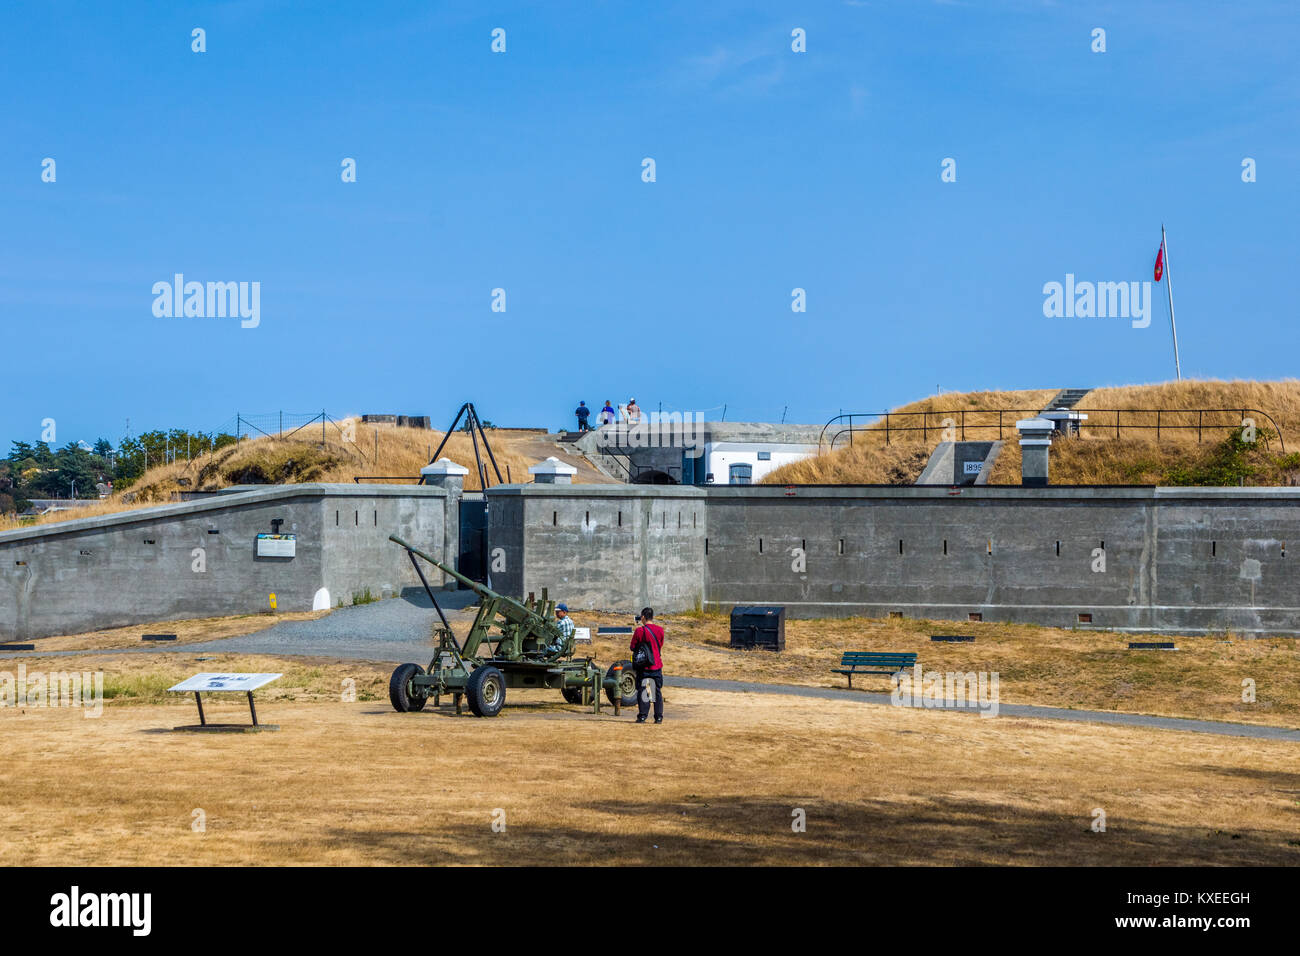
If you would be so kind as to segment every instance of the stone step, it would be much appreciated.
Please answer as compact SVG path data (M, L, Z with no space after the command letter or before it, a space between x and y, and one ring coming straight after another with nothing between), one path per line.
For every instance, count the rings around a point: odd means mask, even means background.
M1042 411L1046 412L1056 409L1071 409L1086 395L1093 389L1090 388L1066 388L1061 390Z

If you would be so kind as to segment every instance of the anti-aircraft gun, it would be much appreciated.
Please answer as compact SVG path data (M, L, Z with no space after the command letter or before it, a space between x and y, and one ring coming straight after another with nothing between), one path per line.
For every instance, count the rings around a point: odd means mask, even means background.
M616 708L636 704L635 677L630 660L615 662L603 674L592 658L574 658L573 637L565 637L553 618L555 605L544 588L540 600L518 601L480 585L394 535L389 539L405 549L442 622L433 629L437 647L427 670L412 662L398 666L390 679L390 700L398 712L420 711L432 697L435 708L443 695L452 694L458 715L465 697L475 716L496 716L504 705L506 687L559 689L567 702L591 707L599 714L601 691ZM417 560L417 555L477 594L480 600L478 613L463 644L458 642Z

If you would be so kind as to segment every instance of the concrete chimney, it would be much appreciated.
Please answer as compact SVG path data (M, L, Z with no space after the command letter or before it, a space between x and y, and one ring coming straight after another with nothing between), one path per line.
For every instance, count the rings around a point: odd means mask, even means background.
M1049 453L1056 422L1040 417L1017 421L1016 426L1021 436L1019 443L1021 448L1022 464L1022 486L1046 486L1049 482Z

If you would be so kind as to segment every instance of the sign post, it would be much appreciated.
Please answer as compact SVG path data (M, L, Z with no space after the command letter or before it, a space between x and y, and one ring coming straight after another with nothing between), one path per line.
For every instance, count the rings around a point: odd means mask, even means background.
M253 691L281 677L281 674L233 673L205 673L195 675L169 688L169 692L184 693L193 693L196 700L200 723L196 725L185 725L172 728L177 731L226 732L248 732L279 731L279 725L259 724L253 697ZM252 721L251 725L209 723L206 719L201 696L202 692L246 692Z

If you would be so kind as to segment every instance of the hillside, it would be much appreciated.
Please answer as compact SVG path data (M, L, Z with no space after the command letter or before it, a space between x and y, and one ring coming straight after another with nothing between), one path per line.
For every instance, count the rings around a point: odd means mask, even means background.
M884 421L868 425L855 420L851 446L847 430L837 436L837 431L848 425L828 427L822 455L777 468L762 479L765 484L912 484L921 475L935 447L942 441L946 418L960 424L965 410L965 436L970 440L998 438L999 409L1004 433L1014 433L1014 420L1039 411L1058 393L1056 389L1004 391L948 392L914 401L892 410L888 443ZM829 451L833 440L836 450Z
M1078 439L1057 439L1051 450L1051 479L1054 484L1160 484L1164 485L1231 484L1282 485L1300 483L1300 380L1266 382L1201 380L1145 385L1097 388L1085 395L1075 408L1089 416ZM775 470L763 482L781 484L914 483L942 436L945 417L960 424L965 409L965 439L997 439L998 409L1004 410L1002 426L1003 449L990 474L989 484L1019 484L1020 457L1013 420L1042 409L1057 393L1053 390L946 393L900 407L891 418L890 441L886 443L883 421L854 434L852 447L843 447L849 436L841 436L834 451ZM1257 442L1241 442L1241 414L1256 418ZM909 440L900 441L898 428L925 424L926 433L904 432Z
M212 491L243 484L330 482L352 483L354 476L386 477L401 482L416 478L445 433L438 431L382 425L367 425L354 418L340 422L342 431L329 426L322 444L320 432L300 432L291 439L263 436L196 457L150 468L138 480L101 502L20 522L11 518L0 518L0 530L107 514L170 501L183 492ZM569 452L544 432L502 429L487 430L504 481L529 482L528 467L552 455L578 468L574 483L608 483L612 480L594 469L586 460ZM452 435L441 455L470 469L465 481L466 490L480 490L471 436L459 431ZM497 482L489 464L489 485ZM342 440L349 433L354 441Z

